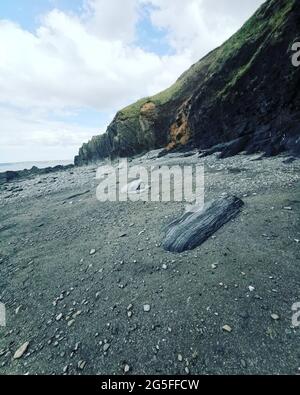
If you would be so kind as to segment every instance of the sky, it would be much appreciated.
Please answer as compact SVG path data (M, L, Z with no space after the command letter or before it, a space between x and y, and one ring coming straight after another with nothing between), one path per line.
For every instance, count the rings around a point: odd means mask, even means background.
M49 160L72 160L81 145L93 136L104 132L118 110L140 98L154 94L170 86L188 68L211 50L220 45L241 27L263 2L262 0L29 0L1 0L0 5L0 163Z

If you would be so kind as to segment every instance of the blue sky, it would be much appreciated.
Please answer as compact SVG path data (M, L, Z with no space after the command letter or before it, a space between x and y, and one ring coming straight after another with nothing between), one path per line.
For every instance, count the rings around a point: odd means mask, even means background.
M78 13L82 8L83 4L82 0L1 0L0 5L0 15L1 19L7 19L12 20L18 23L25 29L30 31L34 31L39 25L39 16L44 14L54 8L58 8L65 11Z
M0 117L2 121L0 127L0 162L65 159L73 158L82 144L94 135L105 132L107 126L119 109L142 97L151 95L169 86L192 64L232 35L264 0L156 0L0 0Z

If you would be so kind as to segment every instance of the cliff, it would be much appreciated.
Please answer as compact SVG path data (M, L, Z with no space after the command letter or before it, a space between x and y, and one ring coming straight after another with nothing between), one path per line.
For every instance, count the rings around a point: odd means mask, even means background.
M75 161L76 166L103 158L132 156L153 149L164 147L168 150L184 147L196 147L205 152L221 151L221 158L244 151L248 153L262 152L268 155L275 155L284 151L289 151L295 154L300 153L300 69L293 66L291 61L292 53L291 48L293 43L300 40L300 0L267 0L239 31L220 47L211 52L188 70L168 89L152 97L145 98L118 112L105 134L93 138L90 142L83 144Z

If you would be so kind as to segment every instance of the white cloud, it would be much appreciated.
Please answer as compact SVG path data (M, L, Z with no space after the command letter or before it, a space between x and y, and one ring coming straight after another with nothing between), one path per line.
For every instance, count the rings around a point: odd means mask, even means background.
M179 56L183 54L188 57L193 62L198 60L205 55L211 50L220 45L240 28L243 22L262 4L264 0L253 0L249 1L231 0L141 0L142 2L150 4L155 7L151 14L152 23L156 26L163 29L167 29L169 42Z
M89 31L103 39L110 40L119 40L123 42L132 42L135 37L135 26L138 21L139 16L138 3L136 0L112 0L108 1L98 0L87 0L86 5L88 23L87 24Z
M45 108L63 108L69 106L88 106L102 111L123 105L134 98L154 93L154 89L160 89L173 82L174 78L188 62L182 62L181 57L161 57L115 39L108 40L89 31L89 24L75 16L68 15L57 10L53 10L43 18L43 25L33 34L25 31L15 24L5 21L0 23L0 46L1 50L0 67L0 102L26 107L35 106ZM164 73L162 78L160 71L165 70L167 65L169 71Z
M69 145L69 151L75 154L79 146L96 132L84 126L50 121L46 114L50 112L59 111L63 112L67 109L89 108L103 112L112 112L138 98L153 94L167 87L186 69L208 51L220 44L234 32L262 0L251 0L240 2L231 0L86 0L84 11L81 16L55 9L40 18L40 27L34 32L27 31L11 21L0 20L0 114L1 118L0 135L0 161L17 159L12 148L16 140L25 147L31 147L32 159L38 157L40 152L48 152L43 147L57 147L57 152L61 153L60 147ZM150 8L151 20L155 27L167 29L169 44L176 50L172 56L162 56L149 52L135 45L136 26L139 21L142 8L150 4L155 7ZM51 149L45 159L50 159L56 149Z
M33 110L29 111L16 108L0 107L1 130L0 137L0 162L4 163L12 161L33 161L32 155L34 154L34 160L47 160L72 159L76 151L81 144L92 136L98 133L100 129L83 127L70 123L48 119L47 115L44 111L38 110ZM100 127L105 125L98 125Z

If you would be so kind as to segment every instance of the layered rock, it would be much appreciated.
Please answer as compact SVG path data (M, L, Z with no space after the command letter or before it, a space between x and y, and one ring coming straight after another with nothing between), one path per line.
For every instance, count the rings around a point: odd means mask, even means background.
M299 27L300 23L300 0L269 0L261 6L255 14L239 31L220 47L214 50L184 73L173 86L161 93L150 98L143 99L124 109L118 113L105 134L95 137L89 142L83 145L74 163L79 165L108 157L130 156L153 149L164 147L168 150L184 146L193 146L209 153L217 150L221 151L221 156L233 155L243 151L250 153L263 152L268 155L275 155L284 151L300 154L300 68L293 67L291 59L293 42L300 41Z

